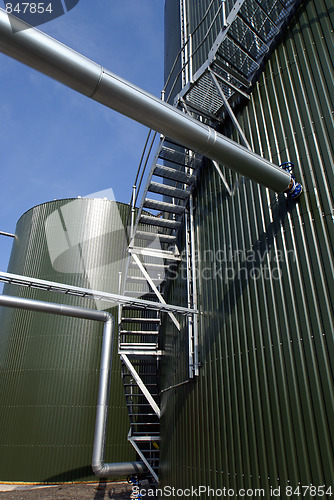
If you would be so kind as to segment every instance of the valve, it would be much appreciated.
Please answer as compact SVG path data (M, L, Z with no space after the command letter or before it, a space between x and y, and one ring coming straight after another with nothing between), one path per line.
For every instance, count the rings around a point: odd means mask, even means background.
M128 482L129 483L136 487L130 496L130 499L136 500L138 499L142 499L142 495L140 493L140 482L137 476L133 475L135 476L128 476L127 480Z
M285 162L280 165L280 167L291 175L291 179L289 187L284 191L285 194L287 199L291 200L293 199L297 199L301 194L303 190L303 188L301 184L297 182L295 177L293 173L294 164L291 162Z

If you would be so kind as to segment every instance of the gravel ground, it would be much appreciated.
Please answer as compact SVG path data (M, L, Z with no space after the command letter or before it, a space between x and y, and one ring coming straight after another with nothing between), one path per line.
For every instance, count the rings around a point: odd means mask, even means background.
M131 489L131 485L127 483L109 483L101 481L100 483L62 484L47 486L28 486L0 485L0 499L7 500L100 500L104 499L113 500L126 500L130 499Z

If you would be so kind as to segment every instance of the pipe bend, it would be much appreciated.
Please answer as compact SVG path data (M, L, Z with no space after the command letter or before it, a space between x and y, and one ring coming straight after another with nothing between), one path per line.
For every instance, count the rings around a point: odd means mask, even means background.
M104 464L103 462L99 461L91 465L94 473L97 477L105 477L122 475L139 474L147 473L147 469L143 461L132 462L108 463Z

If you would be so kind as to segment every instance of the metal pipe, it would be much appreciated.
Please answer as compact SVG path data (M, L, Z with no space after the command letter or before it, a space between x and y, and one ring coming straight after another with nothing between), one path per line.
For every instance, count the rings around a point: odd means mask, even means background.
M277 192L285 191L289 187L291 175L263 158L221 135L208 126L186 115L174 107L117 76L99 65L38 30L30 27L15 17L8 14L0 8L0 51L49 76L104 105L111 108L176 141L184 146L224 165Z
M0 235L9 237L16 238L16 235L14 234L2 231L0 231Z
M146 465L142 462L104 463L104 455L109 401L110 383L114 327L115 322L113 316L106 312L59 304L3 295L0 295L0 306L22 309L90 320L100 321L104 323L99 384L97 407L92 460L92 468L94 473L99 477L107 477L115 475L125 475L142 473L147 472Z

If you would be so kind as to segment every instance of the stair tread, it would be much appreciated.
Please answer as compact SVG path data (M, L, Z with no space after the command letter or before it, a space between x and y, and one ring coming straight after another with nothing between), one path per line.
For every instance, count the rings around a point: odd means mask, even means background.
M184 200L188 199L190 192L188 189L183 189L171 186L166 184L162 184L157 182L151 181L148 188L148 191L151 192L168 196Z
M123 293L127 296L137 298L142 297L146 297L157 298L156 294L151 292L143 291L133 291L127 290Z
M168 179L173 180L187 184L191 184L195 181L196 177L195 175L189 174L173 168L157 164L154 170L154 175Z
M194 169L198 168L201 164L201 158L194 156L190 157L187 153L181 151L177 151L176 148L181 147L171 143L171 147L164 145L163 146L159 154L159 158L167 160L175 164L185 166L189 168Z
M144 202L144 207L146 208L150 208L155 210L164 211L172 213L180 214L184 212L185 208L183 205L177 205L161 201L149 199L150 198L146 198Z
M141 215L140 220L139 222L145 224L169 228L178 228L182 225L181 221L178 221L166 218L154 216L145 215Z
M163 243L165 242L168 243L175 243L176 241L176 236L162 233L155 232L157 233L143 231L139 230L140 231L136 231L135 236L136 239L142 239L150 241L154 241L157 240Z
M128 283L147 283L147 279L143 276L133 276L129 275L126 279ZM152 281L155 283L156 283L160 284L163 280L159 278L155 278L151 277Z
M169 265L168 264L158 263L151 263L143 262L144 267L148 270L151 269L169 269ZM134 269L132 268L138 269L138 266L136 262L132 261L129 266L129 268Z
M144 323L142 322L149 323L160 323L160 319L158 318L149 318L131 317L122 317L121 320L122 322L139 323Z
M125 334L138 335L158 335L159 333L158 331L140 330L139 331L135 330L120 330L120 334L125 335Z

